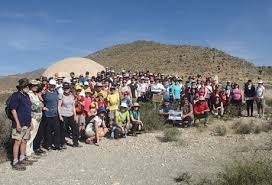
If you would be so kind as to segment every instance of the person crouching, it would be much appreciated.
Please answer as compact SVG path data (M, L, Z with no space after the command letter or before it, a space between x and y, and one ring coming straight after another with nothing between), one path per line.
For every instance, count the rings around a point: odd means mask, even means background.
M131 131L133 136L136 136L136 131L141 131L143 127L143 123L140 118L139 103L135 103L132 105L132 109L130 110L130 114L132 125Z
M203 96L200 96L198 100L194 105L193 107L194 111L194 125L197 119L199 119L199 120L203 118L204 118L205 122L204 121L204 126L207 126L208 120L208 113L210 110L208 104Z
M128 109L128 105L125 103L121 103L120 110L121 111L116 111L115 118L115 122L112 128L111 138L127 137L126 136L129 130L132 126L130 123L130 118Z
M97 114L90 122L86 127L85 132L86 138L87 136L86 143L89 144L93 143L98 146L99 146L99 142L101 137L103 137L107 134L108 130L107 126L106 128L105 117L107 116L105 116L107 112L105 108L103 107L102 107L98 109L98 113Z

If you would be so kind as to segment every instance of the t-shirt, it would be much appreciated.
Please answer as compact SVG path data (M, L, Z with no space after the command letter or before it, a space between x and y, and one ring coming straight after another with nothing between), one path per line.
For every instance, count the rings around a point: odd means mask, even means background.
M58 115L58 93L55 89L55 91L49 91L45 92L44 96L43 97L45 106L48 110L49 111L45 111L45 116L48 117L54 117Z
M240 100L242 95L241 96L241 92L240 89L236 88L237 89L233 89L232 92L232 96L233 100Z
M29 91L28 95L29 95L31 103L32 103L31 108L31 114L32 118L37 119L41 119L42 113L42 107L43 105L37 94L35 94L31 91Z
M92 123L97 123L98 126L102 126L102 124L103 120L99 117L101 116L96 116L89 122Z
M108 109L111 110L118 110L118 107L120 103L119 93L115 92L117 93L109 94L107 98L108 104Z
M21 127L25 127L23 126L29 127L31 123L31 102L28 94L23 93L19 92L16 92L12 94L10 99L9 106L11 110L16 110L19 121L21 125ZM16 122L14 121L12 121L12 128L16 128Z
M174 97L176 98L174 99L180 100L181 92L181 87L178 85L173 85L172 88Z
M151 87L151 92L154 93L159 93L163 90L165 90L164 86L160 83L156 83L158 84L152 84Z
M207 111L205 110L209 111L209 107L207 102L205 102L201 104L196 103L196 105L195 103L193 107L194 113L199 113L203 111Z
M170 110L173 110L172 106L168 105L170 106L160 105L159 109L161 113L162 112L165 113L169 113Z
M130 120L129 113L129 111L122 112L120 111L116 111L115 116L116 119L115 120L116 124L120 126L122 126L122 125L127 123L128 120Z
M265 87L263 86L257 86L256 90L256 94L257 98L264 98L264 93Z
M135 111L133 110L129 112L131 117L132 115L135 120L139 120L140 116L140 112L139 111Z
M89 112L90 110L91 103L93 102L93 98L89 97L85 97L84 100L85 104L84 105L84 110L85 112Z
M60 114L63 116L68 117L73 116L74 113L73 110L75 106L75 102L74 97L71 93L68 95L60 94L59 97L60 100L62 100L61 110Z
M142 92L143 94L146 93L147 89L148 91L148 84L146 83L140 83L138 87L139 94L138 95L138 96L142 96L141 95Z

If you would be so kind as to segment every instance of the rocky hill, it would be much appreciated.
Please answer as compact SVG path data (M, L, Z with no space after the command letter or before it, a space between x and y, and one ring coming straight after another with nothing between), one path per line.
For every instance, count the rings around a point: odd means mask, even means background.
M147 70L170 74L174 74L184 76L195 75L199 73L203 73L213 75L217 74L222 79L243 80L249 78L255 78L260 75L258 68L253 64L243 59L236 57L234 57L219 50L218 49L198 46L184 45L168 45L150 41L136 41L131 43L116 45L112 47L104 49L89 55L87 57L105 66L113 66L117 71L122 69L143 70Z
M0 77L0 90L1 92L5 91L9 91L10 89L14 89L16 85L18 80L25 77L31 79L39 78L43 73L44 71L44 69L40 69L30 72L19 74L12 75L6 76L4 76Z

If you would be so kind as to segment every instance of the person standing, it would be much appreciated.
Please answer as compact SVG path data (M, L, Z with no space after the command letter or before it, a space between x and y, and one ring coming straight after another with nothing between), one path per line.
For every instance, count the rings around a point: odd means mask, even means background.
M22 171L26 169L25 165L31 165L33 161L29 161L25 156L26 152L26 144L29 139L30 139L31 123L31 102L28 94L29 90L29 80L25 78L22 79L20 79L18 83L20 83L15 87L19 90L18 91L12 94L10 98L8 106L11 111L12 117L13 117L12 122L12 139L14 140L13 149L13 158L12 167L13 169ZM19 150L20 152L20 156L18 156L19 154Z
M264 116L264 103L265 87L263 86L263 82L261 79L258 83L258 85L256 89L256 99L257 105L258 117L260 117L260 118Z
M45 149L49 150L53 149L57 150L61 150L60 145L60 126L58 112L58 93L56 89L56 81L52 78L49 82L49 87L48 89L43 96L44 103L45 109L44 107L45 113L45 126L46 128Z
M77 116L76 118L75 100L73 95L70 90L70 84L66 82L63 85L64 93L59 95L58 106L59 118L61 122L60 125L60 147L64 149L65 149L65 137L67 134L68 128L70 127L72 131L73 147L80 147L79 143L78 142L79 133L78 128L76 121Z
M249 81L245 84L244 93L247 109L247 114L248 118L249 116L253 117L253 108L254 98L256 94L255 90L255 86L253 85L251 80L247 80Z
M31 138L30 136L30 140L27 141L26 150L26 156L29 157L33 154L33 142L35 137L36 137L39 127L41 121L42 115L43 104L39 98L38 93L39 95L38 88L39 82L36 80L31 80L30 85L30 90L28 94L30 98L31 104L32 102L31 109L31 113L32 131L30 132Z

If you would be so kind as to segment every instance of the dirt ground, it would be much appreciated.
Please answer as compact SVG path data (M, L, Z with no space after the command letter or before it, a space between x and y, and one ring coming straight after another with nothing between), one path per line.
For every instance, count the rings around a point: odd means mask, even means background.
M28 167L26 171L22 172L15 171L11 169L10 162L0 164L0 184L6 185L11 184L66 184L79 184L97 184L114 185L159 184L166 185L177 184L174 179L185 172L192 175L191 181L195 182L204 177L213 177L223 169L223 165L243 156L252 155L257 152L272 157L272 151L270 150L272 145L272 137L271 132L262 132L259 134L239 135L234 133L230 127L236 120L222 121L215 120L206 128L202 127L196 128L196 127L180 129L182 133L180 137L181 142L162 143L159 138L163 136L163 132L157 132L138 135L138 137L128 137L124 139L116 140L110 140L106 139L102 140L100 146L88 145L83 144L83 148L69 148L63 152L57 152L53 151L49 153L32 166ZM226 136L213 136L213 129L218 124L223 124L228 127ZM240 118L244 121L248 121L252 120L261 124L266 121L258 118Z

